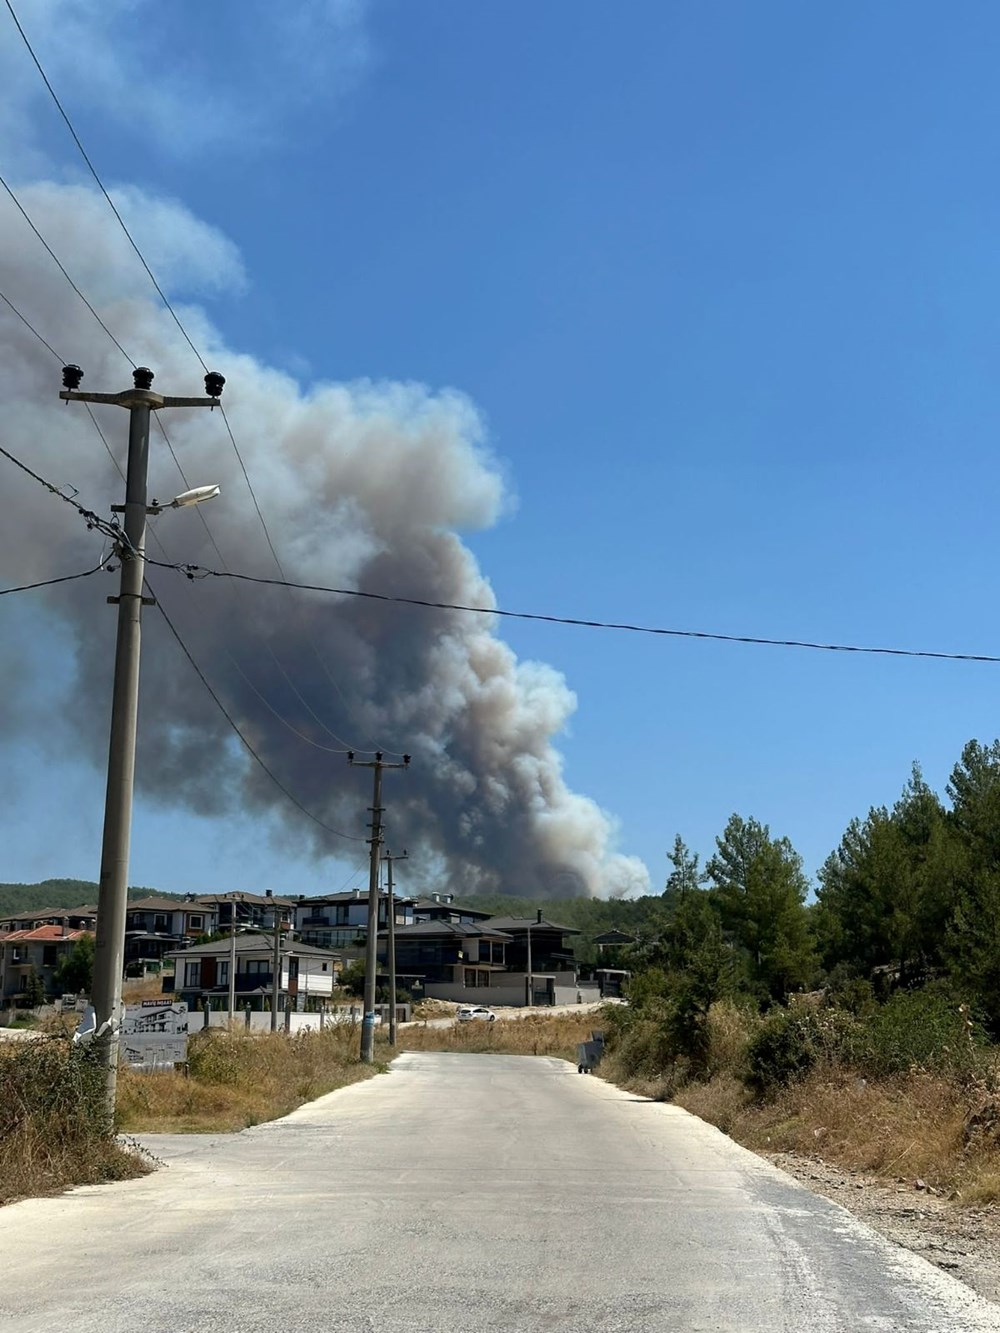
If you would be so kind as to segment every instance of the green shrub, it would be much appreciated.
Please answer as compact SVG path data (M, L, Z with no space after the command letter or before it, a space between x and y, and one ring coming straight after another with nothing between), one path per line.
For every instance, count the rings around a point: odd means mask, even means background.
M987 1040L982 1026L973 1019L967 1007L945 988L933 984L920 990L898 992L859 1023L848 1054L852 1064L875 1078L918 1069L963 1075L974 1073L982 1063L982 1052Z
M758 1096L769 1097L794 1080L803 1076L814 1066L818 1057L814 1016L811 1011L795 1011L784 1009L774 1009L766 1016L759 1030L748 1044L744 1080L749 1088Z

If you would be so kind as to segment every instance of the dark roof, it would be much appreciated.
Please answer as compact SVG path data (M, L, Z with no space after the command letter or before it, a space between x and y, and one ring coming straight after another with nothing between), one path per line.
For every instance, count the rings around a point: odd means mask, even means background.
M593 943L597 945L636 944L636 938L616 929L612 929L594 937Z
M466 923L445 921L427 921L408 926L397 926L394 933L397 941L416 937L449 936L459 938L479 937L483 936L503 940L509 938L502 931L494 927L491 923L485 926L481 923L475 922ZM379 932L380 937L387 937L388 932L384 930Z
M453 902L444 902L430 898L425 897L412 900L415 912L433 910L469 916L475 919L484 920L489 918L492 914L487 910L473 908L459 905Z
M330 904L360 901L367 902L369 895L369 890L367 887L362 890L313 895L300 895L291 905L298 907L303 907L313 904ZM400 901L398 893L395 897Z
M197 901L186 900L182 898L168 898L153 895L143 899L129 900L126 908L127 912L140 911L154 911L158 912L171 911L192 911L196 913L204 910L204 905Z
M73 908L59 907L47 907L39 909L24 910L8 913L0 917L0 921L32 919L57 918L80 916L96 916L96 907L85 905Z
M504 917L498 916L490 918L485 924L503 932L514 933L526 933L528 929L539 929L553 931L563 934L581 934L580 930L570 926L554 922L544 917L539 921L537 913L533 916L521 917L508 916Z
M294 900L275 896L270 897L263 895L240 891L228 891L230 892L200 894L196 896L195 902L203 904L210 903L214 904L233 901L266 906L276 903L282 906L290 907L294 906Z
M228 957L231 949L230 939L226 938L171 952L168 956L184 959L202 957ZM273 935L256 932L237 934L236 943L236 954L273 953ZM284 940L281 945L282 957L290 953L300 956L316 956L326 958L340 958L335 951L296 941Z

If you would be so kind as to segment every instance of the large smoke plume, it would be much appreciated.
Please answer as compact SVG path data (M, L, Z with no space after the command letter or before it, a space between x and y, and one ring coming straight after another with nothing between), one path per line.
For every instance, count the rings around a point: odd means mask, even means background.
M157 595L218 692L267 764L306 807L335 828L361 836L371 793L364 775L348 770L344 747L411 752L411 772L386 778L387 820L393 843L410 847L414 870L462 892L488 889L538 895L610 892L644 887L647 873L638 860L613 853L613 821L589 799L568 790L554 741L576 704L562 676L542 663L520 662L498 636L494 618L206 580L189 582L169 571L149 571ZM297 580L489 607L494 593L458 533L490 526L504 509L505 489L474 406L459 393L396 383L322 384L304 391L288 376L224 346L199 306L184 305L181 314L210 366L225 373L228 414L287 574ZM217 816L235 810L280 816L284 835L302 852L320 857L356 850L304 819L248 757L153 610L145 618L138 787L145 796ZM155 387L166 393L200 393L201 370L170 318L156 303L136 260L100 198L88 188L43 183L18 191L29 213L132 358L156 370ZM120 496L121 482L82 408L57 404L58 364L6 308L0 304L0 372L5 444L58 484L78 487L81 501L105 513ZM62 357L85 367L85 388L114 391L130 384L130 370L7 200L0 207L0 285ZM230 568L273 577L277 573L218 412L177 410L162 417L190 485L219 482L223 495L203 512ZM6 499L0 544L6 583L66 573L96 559L101 541L55 499L1 461ZM177 205L126 190L117 196L146 253L175 298L194 298L213 282L241 282L240 260L227 241ZM100 575L43 596L76 645L76 679L71 686L73 733L96 764L104 758L113 621L105 602L112 581ZM152 521L169 558L220 566L197 513L178 511ZM167 499L183 487L161 437L153 430L149 495ZM107 407L100 422L124 466L125 413ZM4 703L8 720L17 715L16 682ZM164 551L150 538L148 553L162 559Z

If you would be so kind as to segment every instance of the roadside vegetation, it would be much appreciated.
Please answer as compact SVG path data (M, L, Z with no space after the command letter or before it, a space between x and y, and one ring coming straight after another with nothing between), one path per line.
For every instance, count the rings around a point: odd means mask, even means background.
M88 1056L59 1040L0 1043L0 1205L22 1198L56 1193L72 1185L100 1183L143 1175L149 1168L139 1156L117 1141L103 1113L103 1075Z
M120 1127L127 1132L223 1132L237 1130L286 1115L307 1101L376 1073L379 1067L362 1065L358 1057L358 1029L350 1024L332 1024L324 1030L287 1036L283 1033L251 1034L210 1028L189 1038L189 1073L142 1073L121 1069L118 1084L118 1115Z
M678 837L660 910L636 946L619 956L630 972L629 1006L609 1012L605 1076L652 1097L674 1100L754 1149L807 1153L849 1168L914 1181L970 1203L1000 1200L1000 754L1000 744L968 743L952 773L944 803L915 770L896 804L853 821L821 870L815 901L807 905L808 883L792 845L753 819L732 816L704 870Z

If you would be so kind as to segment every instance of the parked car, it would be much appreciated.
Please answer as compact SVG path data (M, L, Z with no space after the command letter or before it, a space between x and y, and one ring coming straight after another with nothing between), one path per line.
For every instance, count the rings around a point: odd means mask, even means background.
M458 1009L456 1016L457 1022L475 1021L475 1020L491 1022L496 1021L496 1015L488 1008L484 1006L466 1006Z

